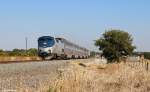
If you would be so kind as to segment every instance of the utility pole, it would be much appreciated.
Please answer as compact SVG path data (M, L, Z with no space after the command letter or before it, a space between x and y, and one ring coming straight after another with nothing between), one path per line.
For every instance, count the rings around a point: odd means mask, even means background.
M26 52L27 54L28 46L28 38L26 36L25 40L26 46Z

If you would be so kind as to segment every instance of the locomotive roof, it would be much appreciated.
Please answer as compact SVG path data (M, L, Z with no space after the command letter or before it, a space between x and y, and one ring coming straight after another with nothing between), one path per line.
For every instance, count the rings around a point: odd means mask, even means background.
M45 38L55 38L51 36L41 36L43 37L39 37L38 39Z
M57 37L59 38L55 38L61 40L66 43L72 45L77 46L75 47L85 50L89 50L85 48L75 44L69 41L64 38L63 38Z

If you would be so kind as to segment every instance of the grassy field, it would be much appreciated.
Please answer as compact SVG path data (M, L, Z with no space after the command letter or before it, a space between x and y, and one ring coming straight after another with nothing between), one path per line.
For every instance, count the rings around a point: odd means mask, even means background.
M73 62L68 68L59 70L60 73L58 77L53 84L51 84L49 89L48 92L150 92L150 71L146 71L145 66L145 64L132 62L128 63L110 64L98 64L90 63Z

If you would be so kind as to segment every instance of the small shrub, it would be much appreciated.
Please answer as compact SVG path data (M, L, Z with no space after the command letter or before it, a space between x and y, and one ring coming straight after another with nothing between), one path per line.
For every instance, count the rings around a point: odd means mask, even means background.
M46 92L57 92L55 88L50 87L48 91Z

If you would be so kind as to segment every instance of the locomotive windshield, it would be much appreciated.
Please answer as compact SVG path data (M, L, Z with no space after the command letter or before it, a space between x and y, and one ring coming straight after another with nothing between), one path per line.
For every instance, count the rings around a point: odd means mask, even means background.
M39 47L44 47L44 48L48 47L52 47L55 43L54 38L52 37L41 37L40 39L39 37L38 44Z

